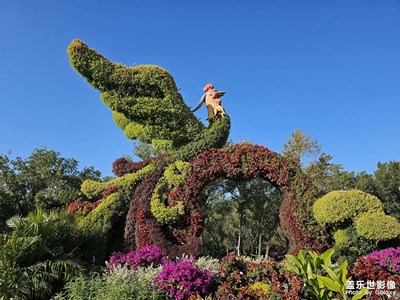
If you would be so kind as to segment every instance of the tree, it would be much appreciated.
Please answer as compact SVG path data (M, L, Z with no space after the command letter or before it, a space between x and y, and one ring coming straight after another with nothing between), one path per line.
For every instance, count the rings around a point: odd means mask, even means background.
M238 255L242 254L247 255L261 255L264 244L267 253L272 237L276 234L279 223L279 209L282 198L280 191L267 181L256 178L252 180L238 182L222 179L218 180L204 191L207 203L205 212L206 218L206 224L204 234L204 245L206 253L215 256L223 257L229 251L235 250Z
M297 129L291 133L291 138L289 138L287 142L283 145L283 152L282 150L284 156L289 157L293 159L299 163L304 165L304 159L307 159L318 156L321 152L321 146L316 139L314 139L303 131Z
M308 135L304 132L300 130L297 130L291 134L291 138L283 145L283 155L297 161L301 166L304 172L310 179L317 188L320 196L324 195L330 191L335 190L354 188L354 173L350 172L344 171L342 165L332 163L332 156L322 152L322 147L317 140Z
M134 146L134 154L138 157L143 160L161 155L163 153L162 151L157 149L151 144L144 143L140 141L135 141Z
M378 162L377 169L374 173L375 182L376 194L380 200L384 203L385 212L390 215L400 220L400 162L396 161L392 161L384 163Z
M319 197L331 191L338 190L358 189L376 196L383 202L386 213L400 220L400 162L392 161L383 163L379 162L376 170L373 174L369 174L364 171L359 173L344 171L342 164L335 164L331 162L333 157L322 152L318 141L312 138L300 130L297 130L291 134L291 138L284 144L283 153L285 156L290 157L300 163L305 174L309 176L315 186L319 189ZM306 158L307 164L303 163ZM313 160L312 157L319 157Z
M24 215L33 210L35 206L46 209L64 207L80 195L80 186L85 179L89 179L100 180L101 173L92 167L85 168L81 171L78 170L78 161L74 159L61 157L59 152L43 148L33 149L32 154L26 159L19 158L11 159L9 155L0 155L0 215L3 221L0 227L4 226L4 221L15 214Z

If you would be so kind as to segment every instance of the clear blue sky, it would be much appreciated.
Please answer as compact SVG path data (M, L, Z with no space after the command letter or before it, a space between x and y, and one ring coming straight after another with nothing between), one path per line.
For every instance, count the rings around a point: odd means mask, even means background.
M43 146L60 151L63 156L78 159L81 167L93 165L105 175L111 175L111 163L117 158L132 152L132 144L114 124L109 109L99 100L99 92L91 88L69 65L66 49L73 37L81 39L110 59L127 65L140 64L155 64L166 68L174 77L187 104L194 108L202 94L202 88L208 81L227 93L223 99L223 104L232 120L231 140L236 141L248 140L280 152L283 144L294 130L299 128L319 140L325 152L330 154L349 171L373 171L378 161L400 160L400 1L353 0L321 1L261 1L174 1L93 1L40 1L0 0L0 134L0 154L12 150L14 155L26 157L37 147ZM197 115L205 121L205 107Z

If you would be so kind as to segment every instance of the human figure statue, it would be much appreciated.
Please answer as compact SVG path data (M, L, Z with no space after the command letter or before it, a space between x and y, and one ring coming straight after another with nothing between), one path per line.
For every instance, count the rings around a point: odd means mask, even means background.
M208 83L203 89L205 93L202 97L199 103L196 108L191 112L193 112L197 111L203 104L204 103L206 103L207 110L208 112L208 116L207 120L210 121L218 114L219 114L220 112L221 116L225 116L225 112L221 104L222 103L220 98L225 94L225 92L216 90L212 84Z

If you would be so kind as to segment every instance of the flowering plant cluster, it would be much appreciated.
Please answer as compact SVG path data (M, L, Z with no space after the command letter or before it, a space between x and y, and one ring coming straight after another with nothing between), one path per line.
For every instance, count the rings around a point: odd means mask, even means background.
M192 295L196 295L205 296L209 293L209 289L211 285L211 273L208 269L203 270L195 264L195 261L190 259L183 259L177 263L170 261L164 261L163 268L160 274L153 279L158 288L167 292L172 299L180 300L187 299Z
M238 257L231 253L222 259L218 276L220 284L215 295L217 299L246 299L250 300L275 298L280 299L288 299L295 300L300 299L303 284L300 278L293 274L284 271L280 265L272 259L264 259L256 261L252 260L246 260L242 257Z
M79 197L79 198L70 203L68 207L66 212L69 213L82 213L85 215L97 207L100 202L99 200L94 202L90 202L86 200L82 197Z
M400 272L399 268L400 256L400 249L389 248L371 253L365 257L358 258L354 266L350 271L353 281L383 283L386 285L381 289L373 289L373 292L369 299L381 299L379 294L375 293L378 291L382 292L385 291L390 292L392 288L385 283L394 282L395 287L400 287Z
M373 263L378 264L384 269L393 274L400 274L400 248L394 249L396 248L389 248L380 251L376 251L368 255L367 255L365 259Z
M110 187L103 191L102 194L104 200L106 198L110 195L118 191L118 187L116 186L110 186Z
M115 160L112 165L112 171L116 176L120 177L126 175L124 174L129 174L134 173L148 165L153 159L150 158L139 162L132 162L128 160L125 158L120 158L116 160Z
M139 249L136 251L131 251L125 254L119 253L114 252L110 257L107 267L112 270L125 265L135 270L139 267L147 267L151 265L156 266L161 264L165 257L164 253L157 247L152 245L148 245Z

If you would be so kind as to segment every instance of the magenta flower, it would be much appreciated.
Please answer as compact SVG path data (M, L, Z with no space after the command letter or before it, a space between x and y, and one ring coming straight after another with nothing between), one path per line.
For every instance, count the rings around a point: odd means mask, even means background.
M165 255L158 247L151 245L140 248L136 251L131 251L125 254L119 253L114 252L110 257L108 264L108 268L112 270L119 266L127 265L129 267L135 270L139 267L147 267L151 265L156 266L160 265L163 262Z
M197 266L193 260L184 259L177 263L169 261L164 261L162 272L153 280L158 288L167 292L172 299L180 300L187 299L194 294L198 294L202 296L206 296L211 284L211 272L207 269L203 271Z
M390 271L395 274L400 272L400 248L394 249L396 248L390 248L374 252L365 257L368 260L373 260L377 263L384 269Z

